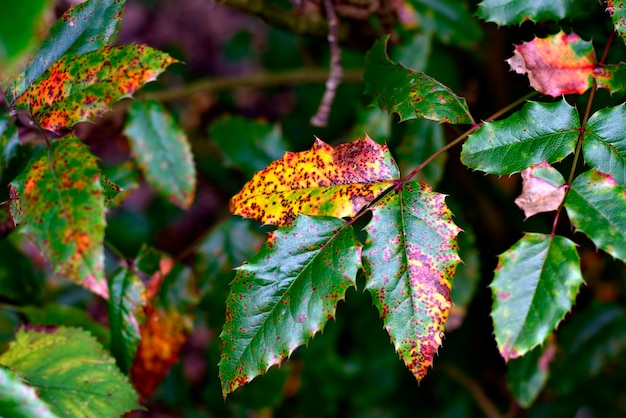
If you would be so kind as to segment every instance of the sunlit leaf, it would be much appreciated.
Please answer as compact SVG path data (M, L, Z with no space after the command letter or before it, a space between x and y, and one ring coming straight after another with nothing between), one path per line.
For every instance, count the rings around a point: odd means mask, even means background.
M572 184L565 203L568 215L577 230L584 233L593 241L596 246L622 261L626 261L626 211L626 191L615 182L610 174L605 174L592 169L576 177Z
M551 164L561 160L574 151L579 133L580 123L576 109L568 104L564 99L554 103L529 102L520 110L504 120L486 123L469 137L463 146L460 160L468 167L495 174L512 174L521 171L534 164L538 164L544 161Z
M57 272L73 280L104 298L108 298L108 290L104 274L104 262L103 245L105 221L103 192L99 177L99 170L95 158L84 144L74 136L66 136L51 144L50 150L42 150L33 160L27 170L20 175L13 184L19 194L21 204L23 231L34 241Z
M148 182L173 203L183 208L188 208L193 201L195 195L196 173L190 146L185 133L174 121L172 117L160 103L152 100L146 102L134 101L129 108L128 120L124 132L129 139L132 152Z
M586 163L602 172L611 174L613 178L622 188L626 189L626 137L623 132L626 132L626 108L623 104L615 107L601 109L590 117L588 122L583 144L583 153Z
M472 124L473 120L466 103L465 99L455 95L449 88L423 73L417 73L391 61L386 53L388 36L384 36L375 43L366 56L366 68L364 76L365 84L365 93L372 95L376 105L393 113L398 113L401 120L416 118L422 118L457 124Z
M264 245L260 252L239 268L227 301L226 321L221 336L224 347L219 366L219 372L224 396L266 371L273 365L279 364L297 348L308 341L313 335L322 330L327 321L334 317L337 303L344 298L347 288L354 286L360 262L361 247L351 227L345 227L343 220L332 218L312 218L301 214L292 225L276 231L272 240Z
M275 161L254 176L230 202L231 212L247 218L256 219L268 224L281 225L289 224L299 214L341 217L352 217L389 187L399 178L399 172L386 146L378 145L367 136L363 139L338 145L334 148L318 139L310 150L297 153L288 152L279 160Z
M549 164L544 162L529 167L522 172L522 177L523 183L522 192L519 197L515 199L515 203L523 210L526 217L527 218L538 213L554 211L560 206L565 194L565 180L561 174Z
M230 116L220 118L211 124L210 133L211 140L215 141L225 155L227 164L241 169L243 173L250 177L256 172L263 169L272 162L280 158L288 147L277 125L253 121L247 118Z
M549 377L549 365L555 356L557 348L555 342L550 340L545 347L538 346L523 356L518 358L512 359L508 362L506 375L507 383L511 390L517 401L522 407L527 408L532 405L544 387Z
M570 0L483 0L478 6L477 15L485 20L496 23L500 25L506 25L519 24L529 20L536 22L552 20L560 20L566 17L571 17L585 13L596 3L594 0L578 0L574 1Z
M442 342L444 328L451 306L450 291L456 267L460 260L457 254L456 236L460 230L452 221L452 214L445 204L444 195L433 192L429 185L414 183L406 183L401 190L384 196L372 209L372 219L366 228L368 234L363 253L366 287L371 293L396 350L408 368L418 380L422 379L431 365Z
M28 330L22 327L17 332L15 342L11 343L9 350L0 356L0 364L8 367L19 376L37 388L40 399L47 403L54 414L61 417L96 416L119 416L129 411L140 408L137 402L137 396L126 378L117 368L113 359L89 333L78 329L60 327L56 329L45 328Z
M58 416L53 414L48 406L39 398L35 389L26 384L14 373L4 367L0 366L0 403L0 416L14 418L30 418L34 417L43 418L55 418Z
M109 289L110 297L108 303L108 315L111 332L111 342L110 349L123 373L128 373L133 363L140 340L140 328L145 322L144 306L147 302L145 288L141 280L133 270L124 267L117 270L109 281Z
M47 38L36 54L29 61L24 72L13 83L9 92L9 102L13 102L58 59L65 54L72 55L93 51L109 44L119 29L119 25L125 0L88 0L80 4L70 7L52 27ZM17 32L31 33L23 26ZM22 2L13 2L17 5L23 6ZM2 13L8 17L12 15Z
M19 109L29 109L34 118L42 128L57 132L65 128L69 128L78 122L92 120L106 112L113 103L125 97L131 97L134 92L148 82L153 81L168 66L176 61L168 55L144 45L132 45L104 47L94 51L76 55L65 55L51 65L13 104Z
M567 34L562 32L542 38L536 38L529 42L525 42L515 47L514 56L507 60L512 70L520 74L527 74L531 85L534 89L543 94L558 97L565 94L581 94L593 86L595 79L600 87L604 87L613 92L622 91L625 87L624 76L618 72L618 66L600 66L597 61L596 56L592 43L581 39L576 33ZM615 75L618 79L614 80Z
M528 233L512 247L500 256L491 287L494 301L492 315L496 342L501 355L506 361L523 355L545 341L572 306L576 295L583 281L580 269L580 263L575 244L566 238L533 233Z

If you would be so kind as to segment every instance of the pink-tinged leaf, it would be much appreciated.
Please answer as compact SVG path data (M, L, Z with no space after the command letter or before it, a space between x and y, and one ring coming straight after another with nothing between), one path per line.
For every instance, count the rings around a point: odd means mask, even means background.
M623 41L626 42L626 4L624 1L606 0L607 11L610 15L612 19L615 30L622 38Z
M73 136L66 136L52 143L49 151L43 150L35 156L28 169L17 178L13 185L19 196L21 207L20 221L24 224L23 230L37 245L53 267L54 271L71 279L104 298L108 298L108 289L104 273L104 262L103 245L105 221L104 195L100 181L100 172L95 158L81 141Z
M540 93L556 97L566 94L582 94L593 85L595 79L600 87L604 87L612 91L620 91L624 89L623 85L612 78L617 77L623 77L618 73L619 66L611 66L605 67L598 64L592 43L581 39L576 33L567 34L562 32L543 38L536 38L531 41L516 46L513 57L507 60L512 70L520 74L527 74L532 87Z
M452 221L452 214L445 204L445 196L434 192L427 184L406 183L401 190L385 195L372 209L372 219L366 228L368 235L363 253L366 287L371 293L396 350L408 368L419 381L425 376L442 342L444 328L451 306L450 291L456 267L460 260L457 254L456 236L460 230Z
M566 189L564 185L565 181L562 175L548 163L544 162L525 169L522 173L523 186L521 195L514 201L524 212L526 219L538 213L554 211L558 208L562 201L565 194Z
M106 112L113 103L125 97L131 97L134 92L148 82L153 81L168 66L177 61L168 55L144 45L125 45L114 47L105 47L83 54L63 56L48 68L15 102L14 107L20 109L29 109L38 124L45 129L58 132L82 121L90 121Z
M310 340L335 314L336 305L344 298L346 290L355 285L356 273L360 266L361 247L352 228L346 226L344 221L334 218L316 218L300 215L291 225L277 230L273 235L273 239L265 244L260 252L239 268L227 301L226 321L221 336L224 347L219 366L219 372L224 396L267 371L271 366L279 364L298 347Z
M583 279L580 268L580 260L573 242L563 237L531 233L527 233L522 239L500 256L491 287L494 301L492 312L495 336L499 351L505 361L522 356L546 340L573 305Z

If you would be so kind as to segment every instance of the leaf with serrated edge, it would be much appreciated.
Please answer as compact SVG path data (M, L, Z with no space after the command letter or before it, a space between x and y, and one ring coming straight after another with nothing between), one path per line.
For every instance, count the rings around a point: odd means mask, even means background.
M416 183L406 183L400 191L388 194L372 207L372 219L366 228L368 234L363 253L363 260L366 279L366 287L371 293L396 350L401 358L417 380L422 380L430 366L442 342L442 336L451 305L450 292L455 269L460 260L457 254L456 236L460 230L452 221L452 214L445 204L445 196L434 192L428 185Z
M602 109L592 115L589 119L586 129L583 145L583 153L585 161L588 165L602 172L611 174L613 178L622 188L626 189L626 137L623 132L626 132L626 108L623 104L615 107Z
M16 335L16 341L11 343L9 349L0 358L0 364L5 365L37 388L40 399L46 402L54 414L63 417L104 416L120 416L129 411L141 408L137 401L137 396L127 379L116 366L114 360L88 332L74 328L59 327L55 329L46 328L40 329L31 329L19 328Z
M384 36L375 43L366 56L366 68L364 76L365 84L365 93L370 94L374 97L374 101L379 107L399 114L401 121L414 118L422 118L455 124L471 124L473 121L465 99L457 96L447 87L426 74L412 71L390 60L386 53L388 36Z
M164 107L158 102L151 100L146 102L135 101L129 108L128 119L124 132L129 139L131 150L147 180L153 187L175 204L183 209L187 209L193 201L195 195L196 175L191 148L185 133L174 121L172 117Z
M51 412L49 407L39 398L35 389L27 385L17 376L11 371L0 366L0 403L0 416L4 417L21 418L28 418L32 417L43 418L57 418L57 416Z
M282 361L324 327L325 323L334 316L337 303L344 298L347 288L355 286L356 274L360 266L361 247L352 228L346 226L342 220L328 217L316 218L300 215L291 226L279 229L274 234L272 240L264 245L260 252L239 268L227 301L226 321L221 336L224 347L219 366L219 373L222 384L222 391L225 396Z
M533 233L527 233L513 246L500 256L491 287L494 301L492 314L496 342L501 355L506 361L523 355L544 341L550 335L572 306L583 280L580 268L580 263L575 244L566 238Z
M56 132L82 121L90 121L105 113L113 103L123 98L131 97L134 92L148 82L152 81L170 65L176 61L167 54L153 49L145 45L131 45L104 47L92 52L76 55L64 56L51 65L15 102L15 107L19 109L29 109L34 118L42 128Z
M376 143L366 136L364 139L338 145L334 148L318 139L310 150L296 153L288 152L279 160L275 161L254 176L230 202L231 213L279 226L289 224L298 214L340 217L352 217L362 208L371 202L399 178L399 171L387 147Z
M562 175L549 164L544 162L529 167L522 172L522 179L523 181L522 192L519 197L515 199L516 205L522 209L527 218L538 213L547 212L557 210L561 203L565 194L565 181Z
M34 241L57 272L71 279L104 298L108 298L108 289L104 273L104 259L103 246L105 222L105 209L103 192L99 177L100 173L95 157L81 141L73 135L62 138L51 144L50 150L42 150L33 160L27 170L23 172L13 184L19 195L22 213L20 221L26 225L22 230Z
M478 6L477 15L485 20L502 25L520 24L529 20L535 22L554 20L558 21L566 17L571 17L585 13L588 13L590 7L594 6L595 0L531 0L483 0Z
M29 61L24 72L13 83L9 93L11 102L19 96L42 74L58 59L65 54L72 55L93 51L109 44L118 31L125 0L89 0L80 4L70 7L55 23L50 30L49 34L37 53Z
M573 182L565 202L566 209L572 223L577 230L587 235L597 247L626 263L626 191L615 182L610 174L601 173L595 170L589 170L576 178Z
M545 161L551 164L559 161L574 152L579 133L580 123L575 107L570 106L564 99L554 103L529 102L520 110L504 120L484 123L478 130L469 136L462 149L461 160L466 166L489 173L501 175L520 172L530 166Z
M616 5L615 0L606 0L607 10L611 17L614 25L615 31L621 36L623 41L626 42L626 4L622 1L618 1Z

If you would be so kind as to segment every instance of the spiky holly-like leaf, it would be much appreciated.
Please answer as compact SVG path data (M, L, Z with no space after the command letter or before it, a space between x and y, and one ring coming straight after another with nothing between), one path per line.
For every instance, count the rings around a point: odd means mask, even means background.
M297 153L288 152L279 160L275 161L254 176L230 202L231 212L247 218L256 219L268 224L281 225L289 224L300 214L340 217L352 217L389 187L399 178L399 172L386 146L379 145L367 137L364 139L338 145L334 148L318 139L310 150Z
M146 102L136 101L132 103L129 109L128 120L124 132L129 139L132 152L148 182L173 203L183 208L188 208L193 201L195 195L196 173L190 146L185 133L174 121L172 117L164 107L158 102L151 100Z
M34 118L42 128L56 132L70 127L79 122L92 120L106 112L111 105L122 98L129 97L146 83L154 80L168 66L177 61L168 55L144 45L125 45L113 47L103 47L97 50L77 55L65 55L56 61L32 84L16 99L14 106L19 109L29 109Z
M423 73L417 73L391 61L386 53L388 36L384 36L375 43L366 56L366 68L364 76L365 86L365 92L372 95L376 104L382 108L399 114L401 120L416 118L422 118L457 124L469 124L473 121L465 100L452 92L449 88Z
M574 242L562 237L532 233L528 233L512 247L500 256L491 287L494 301L492 315L496 342L501 355L506 361L523 355L544 341L552 332L572 306L576 295L583 280L580 268L580 262Z
M55 23L50 30L48 36L39 50L29 61L23 73L14 80L9 92L9 102L13 102L58 59L65 54L72 55L93 51L109 44L118 31L125 0L88 0L82 3L72 6ZM5 10L7 18L12 15ZM20 31L29 32L22 27Z
M13 184L19 195L21 206L21 222L26 225L23 230L38 246L57 272L73 280L104 298L108 298L108 290L104 274L104 262L103 245L105 221L105 212L103 192L99 177L100 173L95 158L81 141L74 136L66 136L51 144L50 150L43 150L35 156L28 169L19 176Z
M590 170L576 177L572 184L565 203L568 215L576 229L584 233L593 241L596 246L617 258L626 262L626 216L626 191L615 182L610 174L606 174L595 170Z
M54 414L62 417L73 416L119 416L129 411L140 408L135 392L125 376L117 368L113 359L89 333L78 329L60 327L56 329L28 330L21 328L17 331L16 340L0 358L0 364L8 367L21 377L37 388L40 398L47 403Z
M575 1L567 0L484 0L478 5L477 15L485 20L502 25L520 24L528 20L536 22L551 20L560 20L566 17L571 17L588 12L589 8L594 7L595 0L579 0Z
M347 288L354 286L360 262L361 247L351 228L346 227L342 220L334 218L316 218L300 215L292 225L276 231L271 240L262 247L261 251L238 269L227 302L226 321L221 336L224 347L219 366L222 391L225 396L282 361L324 327L325 323L334 316L337 303L344 298Z
M488 122L471 135L463 146L461 157L462 162L469 167L489 173L501 175L519 172L534 164L538 164L545 160L549 163L558 162L574 151L579 133L580 123L576 109L563 100L553 103L529 102L520 110L502 121Z
M418 380L424 377L433 360L442 341L442 336L451 305L450 292L455 269L460 260L457 254L456 236L460 230L452 221L452 214L446 206L443 195L436 193L427 185L415 183L406 183L401 190L386 195L372 209L372 219L366 228L368 235L363 254L366 279L366 288L370 291L397 352L406 365Z

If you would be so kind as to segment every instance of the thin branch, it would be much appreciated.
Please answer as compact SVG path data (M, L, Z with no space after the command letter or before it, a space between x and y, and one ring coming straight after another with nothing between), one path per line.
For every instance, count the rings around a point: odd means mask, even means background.
M343 74L343 70L341 64L341 51L338 39L339 19L332 3L332 0L323 0L325 10L328 20L328 40L330 47L330 69L326 83L326 88L317 112L311 119L311 125L319 127L325 127L328 123L329 114L339 85Z
M470 394L478 406L482 411L486 417L493 418L502 418L503 416L495 405L485 393L480 385L476 381L472 379L455 366L447 363L438 364L438 368L444 372L453 380L465 388Z

